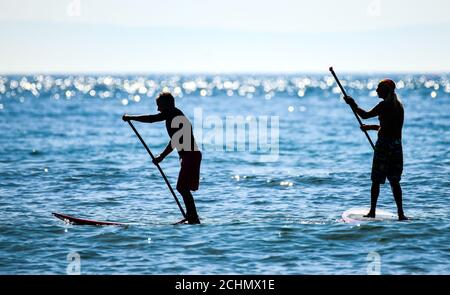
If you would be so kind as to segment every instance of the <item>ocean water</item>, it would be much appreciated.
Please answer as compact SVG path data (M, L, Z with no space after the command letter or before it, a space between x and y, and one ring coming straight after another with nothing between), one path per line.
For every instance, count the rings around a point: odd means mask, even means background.
M450 274L450 83L448 75L390 75L397 83L405 109L403 144L405 164L402 181L405 213L414 219L408 222L377 222L362 224L345 224L341 219L342 212L353 207L368 207L370 203L370 176L372 150L349 108L342 100L331 75L186 75L112 76L103 75L51 76L0 76L0 274L64 274L73 269L73 257L79 257L80 274L367 274L376 256L381 274ZM156 113L155 96L160 90L171 90L176 96L176 104L194 121L194 113L200 111L205 121L209 116L225 120L227 116L242 116L246 122L274 115L279 121L279 151L273 161L263 160L264 150L224 150L221 144L207 137L197 138L204 148L200 189L194 194L202 225L170 225L180 219L181 215L163 180L129 126L121 120L122 114ZM365 109L378 103L374 90L381 75L343 75L341 79L348 92ZM146 124L134 123L154 154L158 154L169 140L163 123ZM80 217L133 223L128 227L97 227L68 225L52 216L51 212L60 212ZM175 152L160 165L175 186L179 167ZM379 208L397 212L389 186L385 183L380 192ZM203 133L211 133L211 128L203 126ZM374 142L377 134L371 133Z

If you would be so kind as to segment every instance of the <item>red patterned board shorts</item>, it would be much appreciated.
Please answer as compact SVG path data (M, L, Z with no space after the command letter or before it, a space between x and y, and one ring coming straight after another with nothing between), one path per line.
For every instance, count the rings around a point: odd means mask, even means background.
M199 186L200 176L200 166L202 158L202 155L200 151L193 151L191 152L186 152L180 155L180 161L181 167L178 178L177 186L177 190L187 190L194 191L198 190Z

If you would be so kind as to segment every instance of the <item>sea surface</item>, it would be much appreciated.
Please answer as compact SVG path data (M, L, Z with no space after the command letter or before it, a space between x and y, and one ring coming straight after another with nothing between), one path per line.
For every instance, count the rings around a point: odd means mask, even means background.
M386 75L396 81L405 112L403 135L404 167L402 182L405 213L413 219L407 222L390 221L353 224L342 223L341 215L348 208L370 206L370 173L373 152L349 107L344 103L332 77L326 71L322 74L274 75L58 75L0 76L0 274L7 274L286 274L444 274L450 273L450 74L404 74ZM123 114L156 114L155 96L162 90L172 91L176 97L176 104L194 122L194 115L200 113L202 125L193 124L195 132L203 131L203 136L197 139L203 151L200 188L194 194L202 225L171 225L181 219L181 214L163 179L128 124L120 120ZM271 139L278 139L278 150L251 149L250 145L262 136L239 137L236 142L246 143L243 150L234 149L217 139L223 134L227 117L244 118L249 134L255 134L250 121L265 122L264 118L273 123ZM370 109L379 101L374 91L382 75L347 75L341 75L342 83L362 108ZM163 123L147 124L135 122L136 127L154 154L159 154L169 141ZM53 217L51 212L59 212L83 218L132 223L127 227L98 227L69 225ZM179 168L178 156L174 153L160 164L171 183L175 187ZM387 182L381 189L378 207L395 213L397 209ZM275 150L272 158L263 158ZM367 123L377 124L376 118ZM376 141L376 132L370 135Z

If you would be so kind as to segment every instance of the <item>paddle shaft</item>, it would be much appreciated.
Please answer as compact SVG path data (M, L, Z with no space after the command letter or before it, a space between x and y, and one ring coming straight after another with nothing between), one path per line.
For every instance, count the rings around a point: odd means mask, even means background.
M347 97L346 91L345 90L339 80L332 67L329 68L331 69L329 69L336 81L344 96ZM369 135L366 130L363 130L369 142L373 149L375 149L375 147ZM361 119L359 117L353 108L351 108L353 112L361 127L363 126Z
M174 191L167 178L164 173L159 164L155 163L155 164L165 181L178 206L184 218L186 218L187 217L185 212L176 196ZM154 156L134 126L131 122L132 121L127 121L145 148L152 159L152 160L156 160Z

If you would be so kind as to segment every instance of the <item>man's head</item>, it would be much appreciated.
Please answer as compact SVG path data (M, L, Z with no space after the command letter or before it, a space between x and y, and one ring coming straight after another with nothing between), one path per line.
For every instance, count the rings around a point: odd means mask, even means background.
M175 107L175 100L171 93L167 92L161 92L156 99L156 101L158 109L159 112L163 112L171 109Z
M385 99L386 98L391 94L395 92L395 88L396 88L395 82L390 79L385 79L381 81L380 82L376 90L377 93L379 98Z

